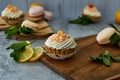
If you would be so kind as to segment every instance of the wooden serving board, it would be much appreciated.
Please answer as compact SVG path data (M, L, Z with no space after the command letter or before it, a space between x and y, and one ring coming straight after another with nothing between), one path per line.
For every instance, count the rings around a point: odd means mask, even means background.
M56 60L52 59L49 57L45 55L43 55L43 57L39 60L41 61L53 70L61 75L67 80L104 80L112 76L114 76L120 74L120 63L112 62L111 61L111 66L109 67L107 67L103 65L96 63L95 63L88 57L92 56L96 56L100 54L101 53L105 52L106 50L110 51L110 53L114 56L120 56L120 48L116 47L118 46L108 45L99 45L96 41L96 35L91 36L82 38L77 38L76 41L78 45L79 49L79 50L75 55L68 59L64 60ZM120 80L120 78L118 79Z

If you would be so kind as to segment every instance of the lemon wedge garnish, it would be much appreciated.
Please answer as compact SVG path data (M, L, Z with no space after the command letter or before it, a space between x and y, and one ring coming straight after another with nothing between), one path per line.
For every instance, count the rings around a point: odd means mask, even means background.
M31 62L37 61L43 54L44 50L42 47L36 47L34 48L33 49L33 53L34 51L33 56L28 60Z
M31 47L27 46L26 46L24 51L20 53L19 62L25 62L30 59L33 55L33 49Z

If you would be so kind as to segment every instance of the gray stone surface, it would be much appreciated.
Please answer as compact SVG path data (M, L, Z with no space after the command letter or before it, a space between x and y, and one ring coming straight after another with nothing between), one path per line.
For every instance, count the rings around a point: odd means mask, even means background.
M12 57L11 59L9 55L11 51L12 50L6 50L6 47L10 44L14 42L20 42L12 39L5 39L5 36L4 31L0 31L0 80L65 80L64 78L57 74L47 67L43 63L39 62L31 63L18 63L12 60ZM66 33L70 34L71 36L75 38L78 37L86 36L94 34L96 34L105 27L107 27L107 22L102 21L96 24L92 24L87 26L71 24L68 24L68 20L57 18L58 19L54 19L50 22L49 23L55 32L57 32L57 30L62 30ZM35 41L37 42L33 43L33 47L38 46L43 44L45 40L37 40Z

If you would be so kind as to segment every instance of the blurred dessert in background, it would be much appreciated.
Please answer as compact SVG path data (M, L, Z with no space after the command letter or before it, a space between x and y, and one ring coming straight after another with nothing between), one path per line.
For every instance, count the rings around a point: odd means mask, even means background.
M92 20L94 21L98 21L101 17L101 13L100 12L94 5L91 4L87 6L83 9L82 14L83 16L87 16L88 17Z
M45 11L44 16L45 19L48 20L52 20L53 14L53 13L49 11Z
M117 10L114 15L115 22L118 24L120 24L120 10Z
M11 5L9 5L2 11L1 15L4 20L9 24L16 25L20 25L24 19L24 16L22 11L13 5L9 4Z
M28 13L30 17L40 17L44 15L44 9L41 5L37 3L33 3L33 5L32 3L29 9L29 12Z
M43 6L40 4L39 3L32 3L29 9L29 12L28 12L29 17L31 17L31 18L36 18L40 20L41 19L44 18L45 20L51 20L53 16L53 13L49 11L47 11L43 8ZM40 19L39 18L40 18Z

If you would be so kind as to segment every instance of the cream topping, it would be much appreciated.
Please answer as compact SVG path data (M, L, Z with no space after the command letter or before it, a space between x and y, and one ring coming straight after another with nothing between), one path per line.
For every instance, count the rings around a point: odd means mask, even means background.
M92 5L88 5L90 6L85 7L83 11L83 14L87 15L94 16L98 17L102 15L101 14L97 9L97 8Z
M23 14L23 12L14 6L13 5L9 5L2 11L1 15L4 16L8 17L9 18L16 18Z
M54 36L58 34L54 34L48 38L45 43L46 46L58 49L71 48L75 48L77 45L73 38L69 36L69 39L68 37L63 39L58 38L58 40L54 40L52 39L53 37ZM65 33L65 35L66 35L66 34ZM67 34L67 36L68 36L68 35ZM61 36L61 38L62 38L62 37Z

